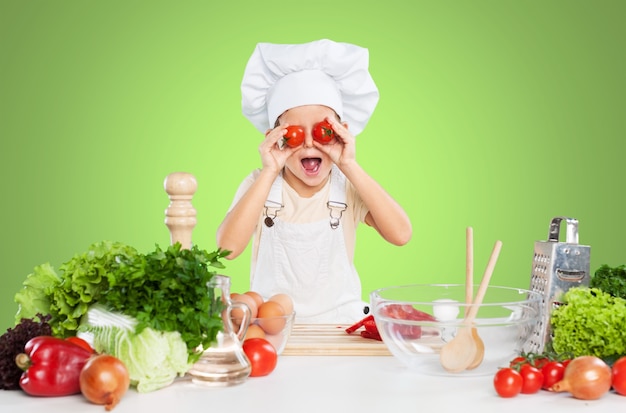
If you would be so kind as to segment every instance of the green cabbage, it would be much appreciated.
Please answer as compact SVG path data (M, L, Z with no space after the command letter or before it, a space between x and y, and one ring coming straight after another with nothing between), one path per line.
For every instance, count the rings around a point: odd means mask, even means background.
M564 304L553 309L551 316L552 339L551 344L556 353L569 353L574 356L593 355L606 360L612 360L622 355L626 355L626 335L624 331L626 324L626 300L612 295L596 288L582 287L575 287L568 290L564 295L562 300Z
M128 368L131 384L141 393L151 392L170 385L178 377L182 377L191 368L186 344L182 339L179 332L163 332L147 327L136 333L136 327L137 321L131 317L110 312L100 305L94 305L88 311L78 329L78 335L88 341L98 353L104 353L112 355L120 359Z

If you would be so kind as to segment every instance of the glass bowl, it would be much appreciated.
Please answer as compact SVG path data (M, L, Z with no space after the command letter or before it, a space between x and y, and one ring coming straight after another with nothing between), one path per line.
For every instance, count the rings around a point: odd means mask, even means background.
M388 287L375 290L370 293L370 301L373 316L382 339L392 354L409 368L425 374L447 376L464 376L493 375L499 367L505 366L533 340L536 323L541 322L542 294L528 290L497 286L488 286L482 303L479 307L473 325L484 344L484 356L482 362L476 367L458 372L450 372L442 366L440 358L440 349L456 336L459 329L469 327L463 321L465 312L471 307L465 304L465 284L415 284Z

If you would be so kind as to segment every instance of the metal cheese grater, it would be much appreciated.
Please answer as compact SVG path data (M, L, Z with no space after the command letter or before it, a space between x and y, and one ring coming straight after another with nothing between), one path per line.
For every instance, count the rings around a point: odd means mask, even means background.
M590 246L578 245L578 221L572 218L564 217L554 217L551 222L547 241L535 241L530 290L543 294L542 314L527 344L526 352L542 352L550 340L550 316L552 309L558 306L561 296L570 288L583 285L589 285L590 277ZM559 234L562 221L566 223L566 242L559 242Z

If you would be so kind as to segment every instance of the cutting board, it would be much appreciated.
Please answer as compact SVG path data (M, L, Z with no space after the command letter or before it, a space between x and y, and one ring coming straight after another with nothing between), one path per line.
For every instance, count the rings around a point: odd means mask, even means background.
M381 341L371 339L367 339L360 336L360 330L352 334L345 333L345 330L349 325L323 324L295 324L292 329L292 332L281 355L294 355L298 356L303 355L318 355L322 356L337 355L346 356L350 355L359 356L390 356L391 354L384 343Z

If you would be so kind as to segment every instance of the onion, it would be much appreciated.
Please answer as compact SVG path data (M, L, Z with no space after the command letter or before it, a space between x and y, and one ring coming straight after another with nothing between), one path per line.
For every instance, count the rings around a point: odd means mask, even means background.
M109 411L115 407L128 389L130 384L130 379L128 371L124 363L116 357L105 354L100 354L90 358L81 371L79 379L81 392L89 401L95 404L104 405L106 410Z
M579 356L571 361L567 366L564 372L564 376L562 380L554 384L550 390L557 392L570 392L574 398L585 400L594 400L600 398L611 389L612 372L610 367L601 359L595 356Z

